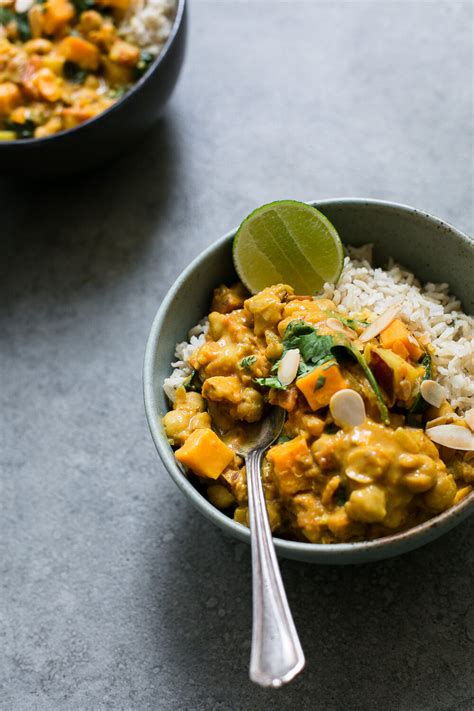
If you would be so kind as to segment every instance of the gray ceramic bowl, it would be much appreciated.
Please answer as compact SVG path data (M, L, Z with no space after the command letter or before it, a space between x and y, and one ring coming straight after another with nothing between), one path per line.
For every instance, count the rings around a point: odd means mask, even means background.
M414 208L380 201L360 199L335 199L312 203L332 221L344 242L356 245L373 242L375 262L382 265L392 256L413 271L423 281L449 282L468 313L474 313L474 283L473 274L474 242L468 237L441 220ZM242 541L250 542L249 530L227 517L202 496L180 470L162 429L161 418L168 408L162 388L163 379L168 376L176 342L184 340L189 329L207 313L213 288L220 283L236 279L231 251L235 229L213 244L191 263L179 277L164 299L154 320L146 349L144 368L144 391L146 414L153 439L159 454L170 475L179 488L199 511L228 534ZM382 559L398 555L430 542L462 521L474 510L474 491L456 506L433 519L402 533L374 541L323 545L274 539L279 556L315 563L336 564L358 563Z

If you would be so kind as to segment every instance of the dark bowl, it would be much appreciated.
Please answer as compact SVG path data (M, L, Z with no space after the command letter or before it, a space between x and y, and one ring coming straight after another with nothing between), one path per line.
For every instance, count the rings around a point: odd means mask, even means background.
M161 52L151 64L147 71L122 99L96 117L72 129L43 138L18 140L10 142L0 142L0 174L34 177L52 177L68 175L89 169L100 164L124 151L154 124L159 117L173 91L183 64L186 40L186 0L178 0L176 16L168 39Z

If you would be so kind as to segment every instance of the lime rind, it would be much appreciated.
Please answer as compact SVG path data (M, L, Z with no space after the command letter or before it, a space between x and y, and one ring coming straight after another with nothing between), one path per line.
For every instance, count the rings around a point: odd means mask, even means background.
M287 283L295 288L298 293L316 294L320 290L325 282L337 282L343 267L344 251L338 233L327 217L314 207L305 203L292 200L282 200L263 205L252 212L240 225L233 242L233 254L235 267L240 278L253 294L268 286L280 282Z

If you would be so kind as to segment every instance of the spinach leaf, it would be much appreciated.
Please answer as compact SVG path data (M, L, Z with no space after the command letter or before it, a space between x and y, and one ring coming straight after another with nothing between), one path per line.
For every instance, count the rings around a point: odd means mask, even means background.
M34 133L36 126L34 122L28 119L23 123L17 123L7 119L4 121L4 125L7 130L14 131L18 139L26 139L34 137Z
M268 377L262 377L254 379L256 383L262 386L276 389L281 390L287 390L286 386L282 385L277 376L270 376Z
M423 398L420 391L417 395L413 404L409 411L411 415L412 414L421 414L428 408L428 404ZM426 380L431 379L432 375L432 363L430 355L426 352L420 364L424 366L425 370L422 381Z
M362 320L347 318L346 318L339 315L336 317L345 325L353 329L356 329L362 326L365 327L369 325L369 322Z
M193 370L191 374L187 379L184 384L184 389L185 387L186 392L196 392L201 393L202 388L202 384L197 370Z
M239 366L243 369L249 369L252 364L256 362L257 358L253 355L249 355L251 356L244 357L240 362Z
M95 7L95 0L71 0L74 7L76 11L77 15L79 15L83 12L91 9Z
M63 69L65 78L71 82L79 84L83 84L87 76L87 71L83 69L77 64L69 60L64 63L64 67Z
M379 386L372 372L363 355L354 347L350 341L343 338L338 337L332 352L336 358L338 357L338 349L342 349L352 357L359 364L363 371L376 397L378 407L382 421L386 424L390 422L388 410L383 399Z
M21 40L26 41L31 38L31 31L27 13L16 13L4 7L0 7L0 25L6 25L12 22L16 23Z
M135 80L138 80L146 71L155 58L155 55L143 49L140 53L140 57L138 62L135 68Z
M111 89L107 92L107 96L110 98L114 99L118 99L122 97L130 88L130 85L123 85L125 86L116 87Z

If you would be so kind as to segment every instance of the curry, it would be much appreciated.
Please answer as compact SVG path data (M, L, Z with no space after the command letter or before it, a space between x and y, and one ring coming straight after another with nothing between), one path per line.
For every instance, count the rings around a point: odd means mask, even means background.
M412 527L449 508L470 493L474 479L474 453L437 445L430 437L430 425L448 421L467 429L467 423L458 417L444 396L431 405L422 394L436 388L432 346L416 338L395 311L377 320L373 313L342 314L329 299L295 295L291 287L279 283L251 297L241 283L215 289L206 340L188 359L193 371L186 384L178 389L173 407L163 418L164 429L180 463L195 475L212 503L244 525L249 525L245 465L238 452L270 405L278 405L286 411L286 420L281 439L268 450L261 472L271 528L275 535L315 543L325 543L373 539Z
M27 2L9 0L0 7L0 139L5 141L26 138L42 138L76 126L96 116L114 104L145 71L154 56L134 44L126 41L119 35L119 26L128 9L129 0L46 0Z

